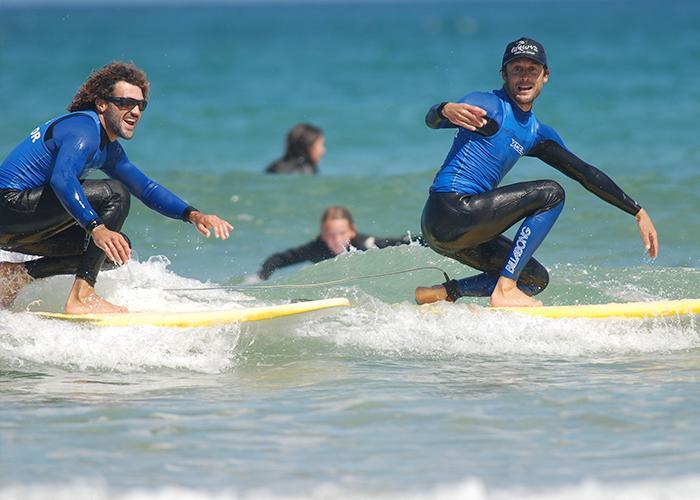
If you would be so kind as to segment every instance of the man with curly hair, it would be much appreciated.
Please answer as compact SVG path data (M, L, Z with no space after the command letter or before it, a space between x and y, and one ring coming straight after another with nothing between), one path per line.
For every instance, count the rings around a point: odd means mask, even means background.
M120 231L128 214L131 193L152 209L168 217L192 223L198 231L207 237L213 232L218 239L227 239L233 226L217 216L204 214L161 185L150 179L129 160L117 139L131 139L147 103L149 84L145 73L132 63L113 62L93 72L76 94L68 108L69 113L50 120L36 128L12 151L0 166L0 249L42 257L28 262L0 263L0 306L9 306L23 286L34 279L61 274L75 274L76 278L65 305L66 313L126 312L126 308L113 304L96 294L94 287L97 276L106 259L117 265L123 265L131 256L131 243ZM111 179L86 180L87 175L96 168L105 172Z

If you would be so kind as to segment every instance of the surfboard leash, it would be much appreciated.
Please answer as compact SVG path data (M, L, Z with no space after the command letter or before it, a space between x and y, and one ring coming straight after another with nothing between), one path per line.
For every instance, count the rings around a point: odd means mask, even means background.
M448 283L451 279L445 270L436 266L421 266L418 267L383 273L363 275L313 283L291 284L261 285L256 285L252 284L246 285L223 285L212 287L174 288L163 288L164 291L200 291L223 290L269 289L290 289L309 288L332 285L353 281L391 276L425 270L436 270L441 272Z

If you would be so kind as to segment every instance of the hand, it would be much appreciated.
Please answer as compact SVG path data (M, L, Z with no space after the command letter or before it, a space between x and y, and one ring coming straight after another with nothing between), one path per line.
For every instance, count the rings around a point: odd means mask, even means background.
M215 237L224 240L228 238L233 228L231 224L215 215L209 215L196 211L192 211L189 217L190 221L200 233L209 238L211 234L210 229L213 229Z
M455 125L474 131L478 128L482 127L487 123L486 119L486 111L476 106L462 103L447 103L442 109L443 116Z
M637 221L639 230L646 250L649 256L654 260L658 254L658 241L657 234L651 219L644 209L640 209L638 213L634 216Z
M131 249L128 243L122 234L118 232L109 230L103 223L93 229L91 236L94 242L100 249L104 251L107 257L113 262L121 266L128 261L131 255Z

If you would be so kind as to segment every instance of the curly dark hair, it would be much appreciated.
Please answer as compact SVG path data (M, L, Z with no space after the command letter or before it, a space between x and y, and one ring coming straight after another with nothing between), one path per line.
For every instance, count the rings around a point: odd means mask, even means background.
M128 83L140 87L146 100L148 95L150 85L145 72L135 66L133 62L114 61L109 64L92 72L86 81L76 93L67 109L70 112L96 109L95 102L97 98L105 98L110 96L114 89L115 84L120 81L124 81Z

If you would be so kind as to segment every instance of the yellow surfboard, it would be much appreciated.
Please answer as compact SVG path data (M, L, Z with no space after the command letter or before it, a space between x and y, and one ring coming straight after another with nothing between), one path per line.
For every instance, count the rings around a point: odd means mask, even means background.
M694 314L700 314L700 299L683 299L679 300L599 304L587 305L553 306L535 307L512 307L486 308L490 310L522 313L527 315L549 318L647 318Z
M93 324L99 326L148 326L171 327L202 327L223 324L256 321L277 318L335 307L350 306L350 302L345 298L335 298L279 305L225 310L181 312L136 312L121 314L91 314L77 315L60 313L40 312L32 313L43 318Z

